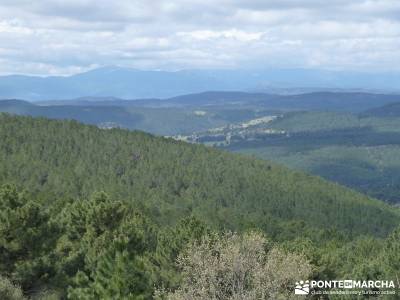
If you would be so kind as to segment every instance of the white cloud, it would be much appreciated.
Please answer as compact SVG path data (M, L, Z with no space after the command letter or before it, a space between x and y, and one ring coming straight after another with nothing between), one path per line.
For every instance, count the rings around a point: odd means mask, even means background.
M398 51L400 44L400 0L335 0L329 1L307 0L222 0L217 2L210 0L156 0L152 1L136 0L39 0L34 2L26 0L1 0L0 5L0 73L68 74L103 65L120 65L141 68L157 69L251 67L259 68L272 66L279 67L308 67L369 70L400 70L400 61Z
M200 30L188 32L178 32L177 35L179 37L188 37L197 40L202 40L225 39L232 39L236 40L240 42L248 42L253 41L260 40L264 32L247 32L235 29L222 31L204 30Z

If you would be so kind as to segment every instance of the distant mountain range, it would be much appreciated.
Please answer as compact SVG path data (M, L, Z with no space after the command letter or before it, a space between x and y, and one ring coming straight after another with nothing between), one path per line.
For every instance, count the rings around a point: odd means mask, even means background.
M164 108L179 107L211 107L222 106L229 107L233 109L242 109L248 107L260 109L283 110L315 110L320 111L324 110L335 111L360 112L396 102L400 102L400 95L396 94L382 94L359 92L319 92L291 95L284 95L261 93L214 91L198 93L188 94L163 99L155 98L127 100L115 97L83 97L72 99L59 100L37 101L32 102L10 99L0 100L0 108L4 109L15 104L19 106L23 103L30 107L34 106L37 107L42 106L46 107L61 106L85 106L96 107L101 106L130 107Z
M362 73L296 69L274 70L185 70L173 72L163 71L145 71L133 69L116 67L104 67L68 77L57 76L43 77L18 75L0 76L0 98L17 98L31 100L56 100L83 97L115 97L128 99L141 98L167 98L190 93L197 93L209 90L238 91L246 91L267 93L290 94L319 91L364 91L399 92L400 80L400 74L394 73Z
M231 92L220 92L216 91L185 95L164 99L149 99L127 100L111 97L88 97L66 100L61 100L30 102L19 100L0 100L0 112L5 112L13 114L45 117L53 119L73 119L88 124L92 124L100 126L116 126L131 129L138 129L157 134L165 135L186 134L226 125L233 122L239 122L267 115L293 111L324 111L362 113L390 103L400 102L400 95L393 95L362 93L341 93L323 92L295 95L277 95L261 93ZM390 110L392 106L389 106L383 110Z

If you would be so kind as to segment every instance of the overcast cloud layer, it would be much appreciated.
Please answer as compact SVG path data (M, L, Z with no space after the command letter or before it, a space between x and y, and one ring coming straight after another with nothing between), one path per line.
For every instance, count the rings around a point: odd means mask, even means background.
M13 73L50 75L55 74L71 74L106 65L115 65L145 69L155 69L172 70L194 68L306 68L375 71L400 71L400 0L241 0L154 0L150 1L120 0L0 0L0 75Z

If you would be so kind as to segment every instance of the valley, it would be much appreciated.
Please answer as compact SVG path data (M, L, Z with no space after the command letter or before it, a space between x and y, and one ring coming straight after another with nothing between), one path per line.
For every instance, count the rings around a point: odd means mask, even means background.
M291 168L307 172L350 187L382 200L397 204L400 199L400 165L397 158L400 157L400 119L396 117L377 117L373 115L329 112L290 112L275 116L262 117L268 122L257 122L261 119L255 119L211 129L203 132L196 132L190 135L178 135L173 138L193 143L200 143L210 146L267 159L281 163Z
M57 119L73 119L88 124L92 124L104 129L121 128L140 130L190 143L197 143L254 156L278 162L294 169L307 172L355 189L376 198L395 204L400 200L400 166L396 163L400 153L400 119L396 114L398 95L388 95L357 93L336 93L328 92L294 95L277 95L236 92L204 92L165 99L123 100L116 98L81 98L73 100L36 102L30 102L18 100L0 100L0 111L16 114Z

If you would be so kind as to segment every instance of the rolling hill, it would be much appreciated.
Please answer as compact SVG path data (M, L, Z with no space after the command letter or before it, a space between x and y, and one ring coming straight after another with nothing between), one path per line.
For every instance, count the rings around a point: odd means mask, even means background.
M366 111L361 115L369 117L390 118L396 118L400 117L400 102L396 102L394 103L390 103L380 107L370 109Z
M114 123L121 127L132 128L142 120L142 115L126 111L123 107L113 106L101 107L103 106L76 106L68 105L46 106L39 106L29 102L20 100L0 100L0 111L20 115L26 115L38 117L38 116L56 119L71 119L78 120L84 123L89 124L101 125L103 123Z
M308 172L355 189L379 199L398 204L400 200L400 187L399 183L400 165L400 118L396 117L388 112L395 112L391 105L359 114L332 112L291 112L286 114L267 125L268 129L278 131L284 131L285 135L275 136L265 136L257 141L243 139L228 146L229 150L255 155L262 158L282 163L291 168Z
M292 95L284 95L261 93L239 92L215 91L208 91L199 93L187 94L169 98L161 99L146 99L126 100L110 97L87 97L68 100L38 101L39 104L48 106L57 105L79 105L87 106L91 105L102 106L132 106L157 108L166 107L219 107L223 106L235 109L249 108L258 109L266 109L290 111L296 110L358 112L361 112L400 100L400 96L395 94L383 94L356 92L316 92Z
M248 224L254 225L276 235L286 222L302 222L312 228L333 228L355 234L369 233L380 235L387 233L399 222L398 216L389 206L345 188L325 181L319 178L292 171L269 162L227 153L199 145L192 145L147 134L116 129L104 130L70 121L55 121L25 117L15 117L2 114L0 122L0 162L1 166L0 183L12 182L50 198L56 196L84 197L100 189L117 198L132 202L144 207L155 217L157 222L171 224L181 217L188 215L195 215L213 225L236 229Z
M100 103L84 100L70 101L74 104L68 104L68 102L57 103L54 105L38 105L29 102L18 100L0 100L0 112L4 112L19 115L27 115L37 117L45 117L53 119L70 120L76 120L86 124L90 124L105 128L116 127L141 130L161 135L171 135L209 129L210 128L225 125L232 120L233 115L235 120L241 120L247 118L251 118L255 113L246 109L242 110L219 109L210 111L199 110L195 107L144 107L130 104L135 101L121 100L104 101ZM121 102L127 104L121 105Z
M179 290L185 282L182 278L185 274L178 263L188 248L198 249L201 242L219 259L221 254L230 256L232 249L229 245L221 249L218 245L229 236L251 247L254 237L260 237L263 242L255 253L261 255L268 254L268 260L281 275L273 280L281 285L279 298L287 299L287 295L293 295L294 279L293 269L310 278L365 278L378 281L382 277L395 280L398 269L396 264L398 260L400 215L397 209L349 189L303 173L293 171L269 162L198 145L193 145L140 132L117 129L106 130L72 121L64 121L0 114L0 296L6 299L11 294L16 299L153 299L156 294ZM230 266L237 268L239 260L235 257Z
M398 100L398 95L386 95L362 93L331 93L325 92L295 95L274 95L261 93L227 92L216 91L185 95L164 99L148 99L126 100L113 97L87 97L68 100L59 100L35 102L29 102L18 100L0 100L0 112L44 117L56 119L73 119L88 124L103 126L110 126L142 130L155 134L166 135L187 134L226 125L233 122L239 122L270 114L278 114L282 112L301 111L328 111L358 113Z

